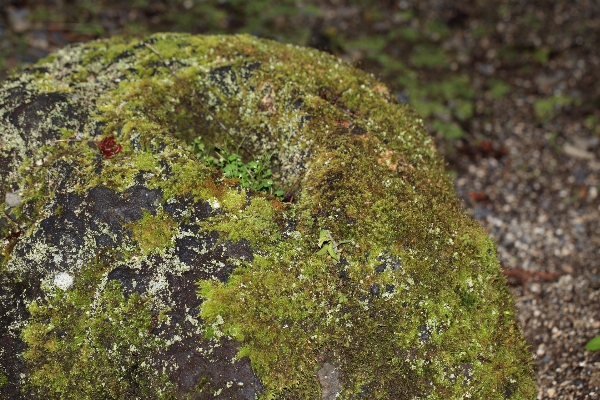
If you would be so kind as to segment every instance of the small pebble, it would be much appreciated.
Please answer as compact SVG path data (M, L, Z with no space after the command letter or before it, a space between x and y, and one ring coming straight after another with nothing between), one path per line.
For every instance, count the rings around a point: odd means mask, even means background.
M5 202L8 207L17 207L21 205L22 203L22 197L17 193L12 193L10 192L5 194Z
M25 8L18 8L8 7L7 11L6 9L9 24L12 29L13 30L18 33L22 33L28 31L31 27L31 23L29 20L29 10Z
M594 153L581 149L573 145L569 144L565 144L563 147L563 152L567 155L576 158L588 160L594 160L595 156L594 157Z
M541 287L540 283L535 282L530 284L530 291L533 293L537 294L541 293Z
M374 296L379 296L380 292L380 285L378 284L373 284L370 289L370 293Z
M536 352L536 355L541 358L542 357L544 356L546 352L546 347L543 343L539 345Z

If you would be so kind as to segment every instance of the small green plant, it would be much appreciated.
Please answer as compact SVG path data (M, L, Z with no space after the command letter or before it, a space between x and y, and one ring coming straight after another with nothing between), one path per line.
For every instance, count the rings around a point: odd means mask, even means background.
M600 334L592 339L585 345L585 349L589 351L596 351L600 350Z
M213 156L200 137L195 139L191 147L196 156L206 164L212 167L218 167L226 177L230 178L239 179L241 185L257 191L264 191L282 199L284 193L283 190L275 190L273 186L272 171L268 166L271 162L272 154L261 156L259 159L244 163L241 156L236 151L232 152L226 148L214 151L217 157Z
M410 61L414 67L419 68L430 68L428 69L445 68L450 64L444 51L439 46L427 45L417 45L410 57Z
M436 120L432 124L433 128L437 131L442 133L445 138L449 140L453 140L462 138L467 134L461 127L461 126L454 122L447 122Z
M492 98L497 99L503 98L507 94L511 92L511 86L500 80L496 79L490 79L488 83L489 88L487 92Z
M574 104L579 106L579 101L568 96L564 95L554 95L554 96L542 99L535 101L534 106L534 110L536 115L541 122L547 122L551 120L563 107L569 106Z
M320 230L320 234L318 243L320 250L315 254L320 255L324 255L329 254L334 260L339 261L341 255L339 250L338 246L345 243L350 243L350 240L344 240L337 242L333 239L332 233L328 230Z

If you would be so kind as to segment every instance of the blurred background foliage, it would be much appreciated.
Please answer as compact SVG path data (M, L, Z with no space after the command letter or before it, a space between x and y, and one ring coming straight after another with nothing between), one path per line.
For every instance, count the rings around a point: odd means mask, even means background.
M597 36L600 24L586 20L586 10L571 10L569 1L479 0L454 1L434 0L414 1L318 0L134 0L130 1L102 0L1 0L4 4L0 17L0 79L6 78L8 71L36 61L48 53L69 43L117 35L140 36L157 31L177 31L195 33L246 33L279 41L311 46L331 53L377 76L389 86L399 102L411 104L424 117L431 132L444 142L476 135L482 130L480 121L507 98L534 96L532 114L536 124L550 124L563 113L585 121L590 134L600 135L596 122L600 115L600 90L597 83L599 73L585 64L585 60L599 55ZM560 75L560 65L565 63L576 70L582 62L580 75L567 79ZM542 76L546 82L536 82ZM558 85L553 81L568 82Z

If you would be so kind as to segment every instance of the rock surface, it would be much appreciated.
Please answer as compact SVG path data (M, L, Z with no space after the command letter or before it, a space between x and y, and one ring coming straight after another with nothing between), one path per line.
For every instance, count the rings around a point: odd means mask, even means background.
M395 104L384 85L322 53L247 37L199 37L159 33L142 42L118 39L65 48L4 84L0 92L0 199L16 193L21 203L8 205L0 222L3 239L0 297L1 389L2 396L68 398L317 398L344 398L533 398L535 394L530 356L515 322L514 306L500 270L494 245L475 222L463 214L440 160L418 117L407 107ZM197 158L188 144L200 136L211 152L234 148L244 159L269 161L275 186L284 190L283 199L248 188Z

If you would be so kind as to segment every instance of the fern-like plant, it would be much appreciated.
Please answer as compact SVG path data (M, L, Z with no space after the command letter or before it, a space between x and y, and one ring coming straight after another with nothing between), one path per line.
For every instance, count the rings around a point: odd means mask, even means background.
M249 161L248 163L244 163L241 156L236 152L231 152L226 148L213 151L218 157L213 156L208 148L202 141L199 136L192 142L191 149L201 161L212 167L218 167L226 177L230 178L239 179L241 185L257 191L264 191L282 199L284 193L283 190L276 190L273 186L272 171L269 167L272 158L272 154L262 156L256 160Z

